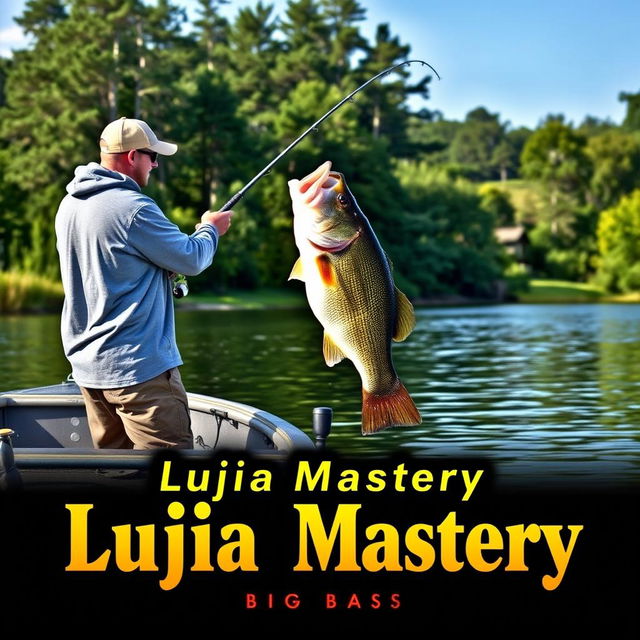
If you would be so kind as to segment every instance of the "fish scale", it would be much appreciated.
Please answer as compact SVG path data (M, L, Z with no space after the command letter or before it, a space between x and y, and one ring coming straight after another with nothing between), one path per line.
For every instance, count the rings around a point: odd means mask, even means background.
M390 271L378 260L367 259L371 254L376 255L368 233L354 243L349 252L331 257L338 276L338 282L343 285L327 293L327 299L321 307L329 310L327 326L331 327L332 338L339 339L334 333L339 331L345 337L339 343L349 345L354 357L344 352L358 369L365 389L370 393L381 395L389 391L397 379L391 356L391 328L395 320L395 305L392 300L393 286Z
M353 362L362 379L363 408L362 433L369 434L393 426L409 426L421 423L421 417L404 386L399 379L392 361L391 340L404 340L414 326L413 308L405 296L395 288L388 260L371 226L349 190L342 174L330 171L331 163L326 162L304 179L289 181L294 213L294 232L300 256L289 277L304 280L309 305L325 331L323 350L327 365L332 366L346 357Z

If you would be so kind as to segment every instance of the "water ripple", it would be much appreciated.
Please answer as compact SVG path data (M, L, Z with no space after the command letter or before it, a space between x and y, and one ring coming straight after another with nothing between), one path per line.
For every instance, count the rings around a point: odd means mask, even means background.
M417 310L417 326L407 341L394 346L395 366L423 415L422 426L393 429L366 439L360 435L361 387L357 371L347 362L328 369L322 355L322 329L307 311L223 312L182 312L177 314L178 343L185 363L181 374L190 391L227 397L274 413L310 432L312 408L320 405L334 408L334 426L329 446L345 454L382 455L401 450L428 456L485 456L496 462L499 474L511 477L535 473L536 465L544 464L550 472L571 476L640 478L640 305L505 305L492 307ZM35 316L22 318L0 317L0 346L3 357L0 389L10 389L48 384L64 380L69 370L60 346L58 316Z

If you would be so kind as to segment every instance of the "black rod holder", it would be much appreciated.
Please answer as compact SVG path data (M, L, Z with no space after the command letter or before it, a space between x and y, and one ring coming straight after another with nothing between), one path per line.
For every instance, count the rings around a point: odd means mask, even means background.
M6 490L6 491L22 489L22 478L15 464L14 454L11 442L11 435L15 434L12 429L0 429L0 490Z
M316 439L315 445L318 449L322 449L326 446L326 441L330 433L332 424L332 409L329 407L317 407L313 409L313 429Z

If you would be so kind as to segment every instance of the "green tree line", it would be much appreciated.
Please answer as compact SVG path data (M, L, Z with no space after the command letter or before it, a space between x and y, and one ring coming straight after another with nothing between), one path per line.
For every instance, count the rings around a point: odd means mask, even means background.
M28 0L17 22L30 38L30 46L0 61L0 271L25 271L58 278L53 218L76 166L98 160L97 138L105 124L122 115L147 120L162 138L179 143L178 155L162 159L147 190L173 220L189 233L204 210L218 208L300 133L350 91L381 70L411 57L410 47L386 24L378 25L372 38L365 38L361 29L367 10L356 0L290 0L280 15L264 1L239 10L232 20L222 16L223 0L199 0L196 19L189 23L180 1L102 0ZM636 281L617 274L632 268L605 256L611 244L598 241L599 220L638 187L640 110L638 94L622 94L629 112L622 126L589 118L577 128L557 117L550 117L535 130L515 129L482 106L470 112L463 122L451 121L425 107L414 113L408 106L411 95L428 100L432 76L413 77L404 66L383 81L372 84L297 147L237 204L234 226L222 244L214 266L192 282L196 289L248 288L284 285L296 255L287 180L304 175L328 158L345 177L393 262L396 281L410 296L425 297L451 293L490 297L512 261L495 239L495 226L522 223L528 227L532 244L529 262L534 273L585 279L597 273L615 290ZM518 202L507 186L525 180L531 201Z
M481 106L469 112L463 122L447 121L437 111L421 122L414 115L410 124L410 139L422 146L417 159L433 171L436 166L454 181L464 178L478 185L482 208L493 213L497 225L521 225L527 230L530 245L526 261L530 275L581 281L593 280L610 292L640 291L640 255L622 247L640 246L640 210L636 210L640 185L640 94L621 93L619 97L627 106L626 117L620 125L588 116L576 127L561 115L548 115L535 130L511 127Z

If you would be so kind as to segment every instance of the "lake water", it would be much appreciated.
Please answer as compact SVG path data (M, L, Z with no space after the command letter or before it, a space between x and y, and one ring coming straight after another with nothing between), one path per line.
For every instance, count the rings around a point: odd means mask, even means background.
M232 399L275 413L309 433L313 407L332 406L335 416L329 446L340 453L360 455L405 452L440 458L467 456L488 458L495 462L497 473L513 479L536 477L538 483L557 476L606 484L640 480L640 305L502 305L492 306L417 310L417 326L406 342L394 345L394 360L400 376L424 417L421 427L392 429L367 438L360 436L361 393L359 376L348 360L328 369L322 357L322 330L308 311L181 311L177 313L178 342L185 362L182 373L187 390ZM58 315L0 317L0 389L11 389L57 383L70 372L60 345Z

